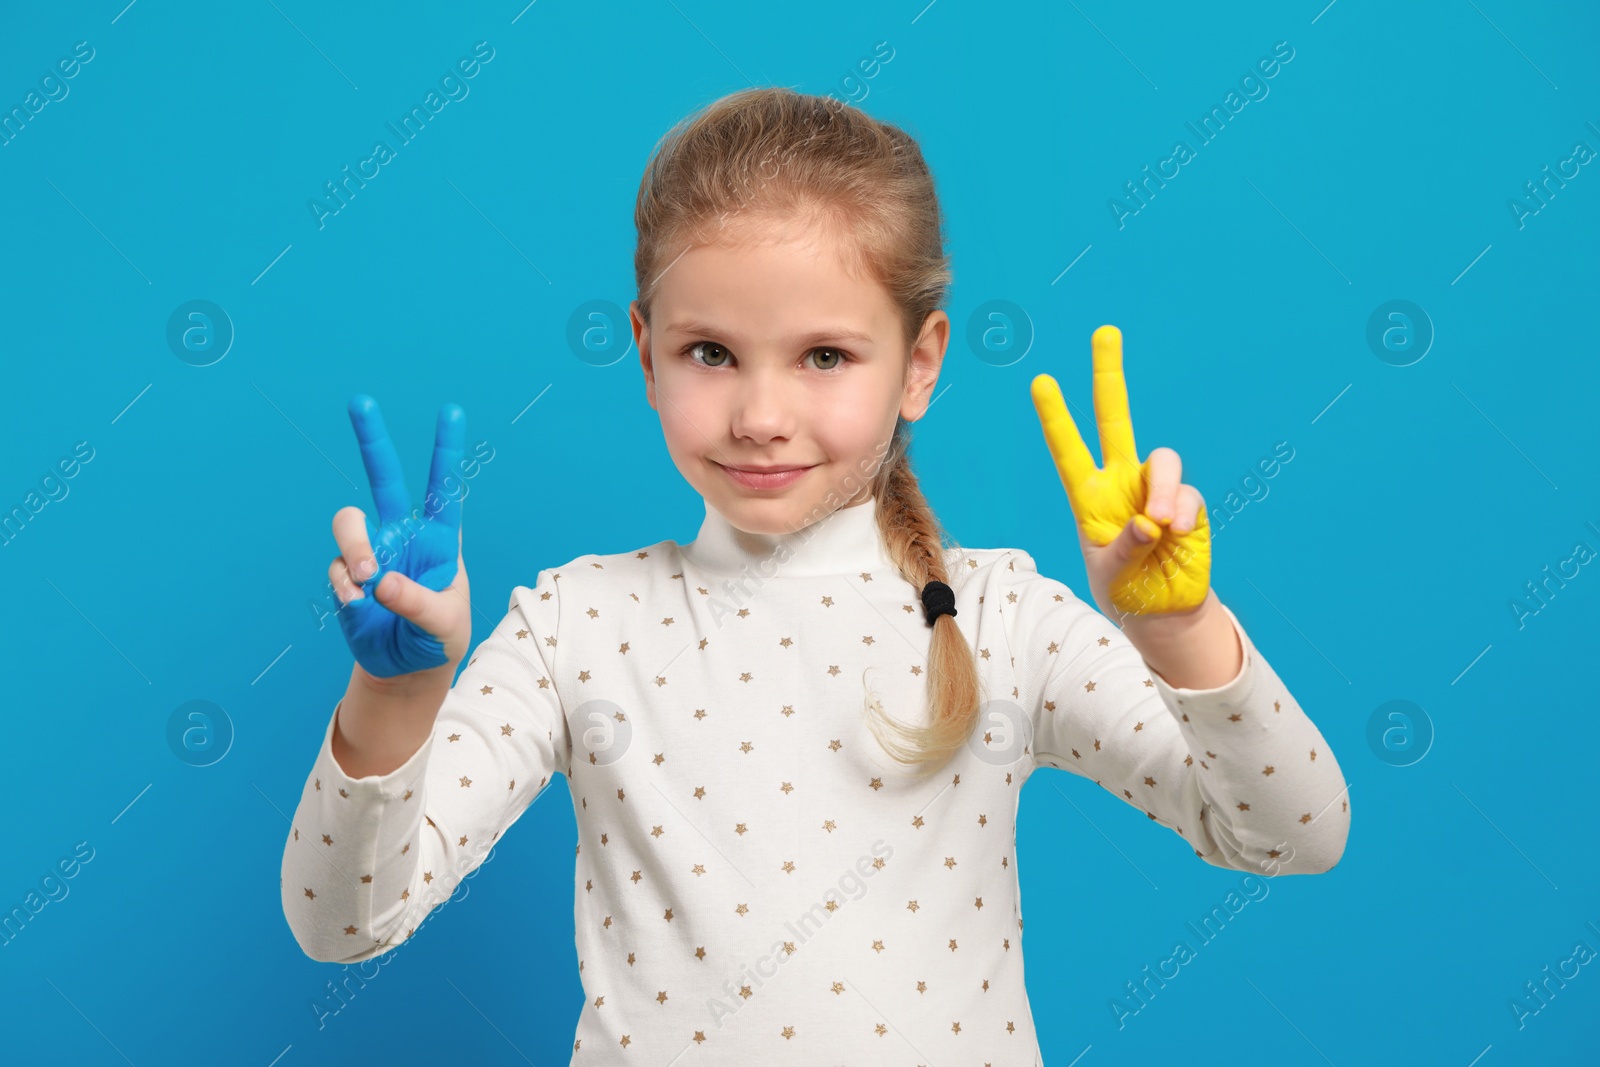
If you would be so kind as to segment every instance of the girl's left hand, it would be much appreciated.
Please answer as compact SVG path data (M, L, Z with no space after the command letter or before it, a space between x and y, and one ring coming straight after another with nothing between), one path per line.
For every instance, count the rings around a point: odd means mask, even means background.
M1203 500L1197 488L1181 482L1181 459L1173 449L1159 446L1142 464L1138 459L1122 365L1122 338L1117 326L1103 325L1093 334L1093 395L1104 466L1097 468L1066 406L1057 382L1046 373L1032 379L1031 393L1047 443L1074 513L1093 597L1104 613L1120 622L1127 615L1147 616L1194 611L1208 598L1210 570L1210 534Z

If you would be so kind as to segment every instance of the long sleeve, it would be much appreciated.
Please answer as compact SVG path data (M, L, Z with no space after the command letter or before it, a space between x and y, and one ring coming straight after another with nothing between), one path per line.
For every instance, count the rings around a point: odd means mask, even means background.
M1322 873L1334 867L1343 852L1350 822L1346 782L1327 743L1227 607L1244 654L1240 674L1223 686L1201 690L1171 687L1149 667L1124 633L1062 583L1038 574L1032 558L1019 550L1007 564L1002 584L1008 602L1021 701L1033 724L1034 765L1060 768L1087 777L1185 838L1200 858L1215 866L1267 874Z
M486 857L498 838L546 788L556 772L570 773L571 739L554 680L559 597L552 572L540 571L533 588L515 587L505 617L476 649L443 702L430 735L407 762L386 775L351 778L333 758L331 743L338 707L325 728L321 749L305 783L283 854L281 895L285 916L301 949L314 960L350 963L378 955L403 941Z

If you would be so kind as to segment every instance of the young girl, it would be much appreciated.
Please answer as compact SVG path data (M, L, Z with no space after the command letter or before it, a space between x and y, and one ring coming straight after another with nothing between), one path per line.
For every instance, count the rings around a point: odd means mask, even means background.
M1095 399L1105 466L1097 470L1049 376L1034 379L1034 400L1076 519L1097 612L1018 549L947 547L907 459L909 424L926 414L949 336L947 262L932 177L911 137L852 108L777 88L735 92L676 129L658 147L639 188L634 327L648 393L675 465L706 503L698 536L616 554L586 554L513 589L507 613L450 686L471 635L459 500L448 491L466 431L459 407L442 411L425 515L418 519L374 402L359 396L350 407L378 508L378 526L346 507L333 520L340 554L329 569L356 664L308 778L283 855L282 904L299 946L315 960L352 963L382 954L409 937L559 773L567 777L579 829L574 868L576 939L584 998L571 1063L1033 1064L1040 1061L1024 978L1014 836L1019 793L1035 766L1059 767L1091 779L1179 835L1207 864L1264 874L1324 872L1342 855L1349 819L1341 771L1318 731L1209 585L1209 535L1202 503L1170 448L1137 459L1114 327L1095 333Z

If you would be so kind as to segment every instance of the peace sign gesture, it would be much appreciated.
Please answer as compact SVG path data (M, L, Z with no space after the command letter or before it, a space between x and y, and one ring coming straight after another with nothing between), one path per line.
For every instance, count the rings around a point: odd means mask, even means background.
M458 470L464 450L465 414L460 405L450 404L440 409L427 494L423 508L413 508L399 458L374 398L363 394L350 399L349 411L377 508L377 525L358 508L350 505L336 512L332 529L342 554L329 567L329 578L342 603L337 617L358 666L374 678L384 679L442 667L448 680L465 652L471 633L469 586L461 550L461 498L466 491Z
M1181 483L1181 459L1172 448L1156 448L1142 464L1136 449L1122 364L1122 337L1117 327L1103 324L1093 335L1093 397L1104 466L1097 468L1065 404L1058 383L1047 373L1034 377L1030 391L1049 448L1076 519L1093 597L1104 613L1120 622L1125 615L1154 615L1195 610L1207 599L1210 571L1210 535L1203 501L1196 487Z

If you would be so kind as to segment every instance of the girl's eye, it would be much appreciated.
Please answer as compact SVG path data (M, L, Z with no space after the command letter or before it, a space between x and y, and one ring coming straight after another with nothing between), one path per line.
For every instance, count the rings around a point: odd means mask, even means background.
M831 365L824 366L819 362L819 369L826 370L835 370L845 362L846 358L843 352L834 348L819 348L811 350L813 354L830 354L838 359Z
M693 362L699 362L693 358L695 351L703 348L720 350L723 354L724 360L727 355L727 350L714 342L695 342L685 348L684 353ZM723 366L722 362L701 363L706 366Z

